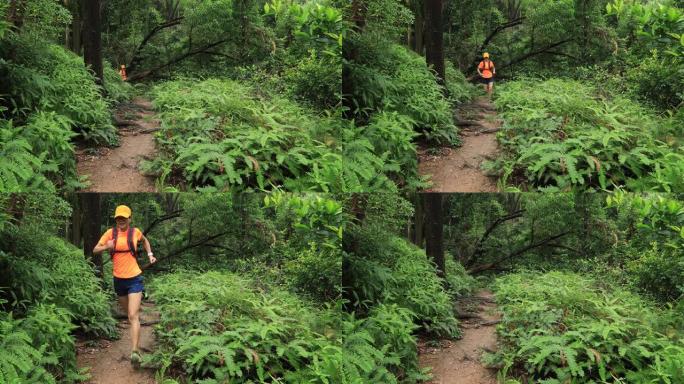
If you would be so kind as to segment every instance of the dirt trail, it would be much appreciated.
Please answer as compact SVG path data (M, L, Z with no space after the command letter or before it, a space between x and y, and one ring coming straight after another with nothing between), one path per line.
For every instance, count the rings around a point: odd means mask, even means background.
M89 384L156 384L154 370L140 368L136 369L130 364L131 342L130 327L127 319L119 322L118 326L122 337L118 340L112 341L105 340L85 341L77 341L77 361L79 368L89 367L89 373L92 378L84 383ZM141 310L141 326L139 347L144 354L152 351L155 343L152 325L158 321L158 314L150 303L143 302Z
M435 148L419 148L419 175L431 175L432 187L427 191L440 192L497 192L496 179L487 176L481 169L481 164L486 160L491 160L496 157L497 149L496 132L499 128L501 122L496 119L495 109L487 97L481 97L461 107L457 112L455 117L460 129L461 146L457 148L444 147L436 149L438 153L434 154Z
M425 341L419 342L419 361L422 368L431 367L433 378L429 383L436 384L497 384L496 371L485 367L480 361L483 351L496 351L496 335L495 328L500 316L496 309L491 292L484 290L471 297L465 298L457 303L458 311L465 313L467 318L462 320L461 325L463 336L460 340L452 341L442 341L439 348L427 346Z
M115 114L116 125L120 126L119 133L120 146L115 148L82 148L76 151L78 175L87 175L91 185L83 192L155 192L154 178L143 176L138 169L139 161L144 158L149 159L154 158L155 146L153 132L159 129L159 122L153 119L154 115L151 104L148 100L137 98L130 103L122 105Z

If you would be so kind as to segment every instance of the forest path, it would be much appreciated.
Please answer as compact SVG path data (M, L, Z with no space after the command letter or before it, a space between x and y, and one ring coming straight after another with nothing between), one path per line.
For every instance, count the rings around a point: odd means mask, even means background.
M155 370L140 368L135 368L130 364L131 342L130 326L127 319L119 321L117 326L121 335L120 339L113 341L106 340L82 341L77 341L77 363L79 368L89 367L89 373L91 377L85 384L155 384ZM143 301L141 309L141 325L139 345L143 354L151 352L154 348L155 342L152 325L158 321L159 315L152 304Z
M436 148L420 148L418 152L419 158L419 174L423 176L430 175L432 187L425 191L436 192L497 192L496 180L486 175L481 169L481 164L486 160L494 160L497 156L497 147L496 134L501 124L497 117L494 107L488 97L482 96L469 103L462 106L456 111L456 123L462 127L459 132L462 144L459 148L444 147L438 148L439 154L431 154Z
M155 154L155 144L153 132L159 129L160 123L154 119L151 102L142 98L136 98L130 103L125 103L120 106L115 113L115 122L119 129L120 146L115 148L100 147L96 148L84 148L77 150L77 169L80 176L87 175L90 185L84 192L155 192L154 179L141 174L138 168L141 159L152 159Z
M425 341L419 342L419 361L421 368L430 367L433 378L429 383L436 384L497 384L496 371L485 367L480 361L483 351L493 352L497 349L495 324L500 320L500 314L496 312L493 293L487 290L482 290L472 296L459 299L457 303L457 310L464 318L460 324L463 332L462 338L455 341L442 341L439 348L427 346Z

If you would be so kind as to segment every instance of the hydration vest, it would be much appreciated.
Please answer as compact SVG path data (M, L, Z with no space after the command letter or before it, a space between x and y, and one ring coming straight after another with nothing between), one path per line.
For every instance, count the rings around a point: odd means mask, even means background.
M483 64L483 66L482 70L490 70L490 71L495 67L493 62L491 60L489 61L484 61L484 59L481 63ZM479 68L479 65L478 66Z
M128 250L118 250L116 249L118 237L118 229L115 225L113 228L112 238L114 243L114 250L110 251L110 255L113 259L114 253L131 253L136 258L137 245L133 240L135 231L134 227L129 226L127 233L127 240Z

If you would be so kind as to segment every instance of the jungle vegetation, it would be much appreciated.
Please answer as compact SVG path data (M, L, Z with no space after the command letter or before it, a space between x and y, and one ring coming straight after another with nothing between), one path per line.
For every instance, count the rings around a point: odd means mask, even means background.
M345 114L373 145L374 153L383 160L376 169L398 187L410 190L426 186L417 176L416 147L457 146L460 121L453 116L459 105L481 95L469 82L477 80L476 66L487 51L498 68L492 101L503 123L497 135L500 149L499 157L486 165L487 171L499 179L500 189L530 191L612 190L623 188L633 191L681 191L684 178L682 142L684 135L684 5L678 0L580 0L546 1L524 0L439 1L357 0L348 10L351 29L344 48L343 90Z
M460 331L454 300L484 286L492 290L502 317L497 329L497 351L484 356L484 362L497 371L501 383L607 383L630 382L676 383L684 379L684 319L682 315L684 292L684 203L681 195L635 194L431 194L412 195L380 194L357 195L345 206L354 219L344 236L343 291L346 312L364 322L388 327L384 333L376 335L370 327L368 340L347 339L343 342L348 359L358 365L344 365L345 375L363 375L369 382L420 383L430 375L418 366L417 339L458 339ZM361 362L373 359L374 365L363 366Z
M0 175L0 191L71 190L82 188L86 182L76 174L74 146L116 145L118 139L112 113L119 103L129 103L134 96L150 99L162 124L157 136L158 155L143 168L146 173L156 176L160 190L268 190L282 188L290 190L343 190L337 175L343 171L342 155L345 132L340 117L341 49L346 28L339 2L332 0L311 1L263 0L188 1L184 0L154 1L149 0L93 1L13 0L0 5ZM116 70L126 64L128 80L124 83Z
M119 337L112 310L114 302L110 256L93 257L91 252L101 233L114 225L111 213L116 205L126 202L134 212L133 225L146 233L159 260L149 267L143 254L139 256L151 302L161 314L155 329L156 348L145 356L143 365L155 370L158 383L225 382L340 383L342 333L340 310L341 239L345 222L341 203L321 195L255 194L133 194L125 195L91 194L23 194L2 195L0 232L0 383L70 383L86 381L89 373L76 366L76 340Z

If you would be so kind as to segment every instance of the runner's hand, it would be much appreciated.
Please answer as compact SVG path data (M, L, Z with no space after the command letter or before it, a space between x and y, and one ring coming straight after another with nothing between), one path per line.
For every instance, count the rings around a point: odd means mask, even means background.
M151 264L153 264L157 261L156 257L152 256L149 256L149 260Z
M115 248L114 241L112 240L110 240L106 242L106 246L108 250L114 250Z

